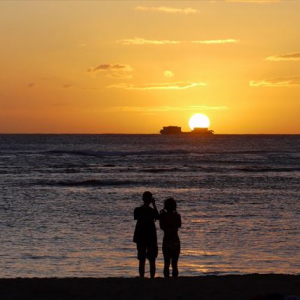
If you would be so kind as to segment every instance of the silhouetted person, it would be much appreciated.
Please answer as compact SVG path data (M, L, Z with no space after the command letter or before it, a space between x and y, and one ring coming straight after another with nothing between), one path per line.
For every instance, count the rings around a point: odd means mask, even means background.
M155 200L153 197L151 192L147 191L143 193L143 205L134 209L134 219L137 220L135 229L133 241L137 244L138 257L139 261L139 271L140 277L144 277L145 269L145 263L147 258L149 260L150 268L150 277L154 279L156 270L155 263L156 258L158 253L157 238L156 228L155 224L155 220L159 220L159 214L155 204ZM149 206L152 204L153 208Z
M169 278L169 268L172 263L172 277L178 277L178 261L180 253L180 240L178 234L178 230L181 226L181 216L177 213L176 208L176 201L172 198L167 198L164 203L164 208L160 214L160 227L164 232L163 243L162 247L164 259L164 276Z

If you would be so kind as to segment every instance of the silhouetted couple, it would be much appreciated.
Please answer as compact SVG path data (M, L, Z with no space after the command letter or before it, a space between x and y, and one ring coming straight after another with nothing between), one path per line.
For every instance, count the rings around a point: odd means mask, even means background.
M169 198L164 201L164 208L159 214L155 204L155 200L153 197L151 192L147 191L143 193L143 205L134 209L134 219L137 220L133 241L137 244L137 248L139 263L139 271L140 277L144 277L146 259L149 259L150 269L150 274L151 278L155 278L156 267L155 263L158 253L157 236L156 231L155 220L159 220L160 227L164 232L163 244L162 247L164 259L164 276L169 278L169 273L170 263L172 266L172 277L178 277L178 261L180 253L180 240L178 234L178 230L181 226L181 217L176 210L176 202L173 198ZM154 208L150 207L151 203Z

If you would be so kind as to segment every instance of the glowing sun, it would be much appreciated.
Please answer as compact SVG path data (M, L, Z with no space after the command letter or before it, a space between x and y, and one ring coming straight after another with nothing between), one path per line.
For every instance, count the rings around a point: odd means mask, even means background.
M209 119L206 115L200 114L194 114L189 120L189 128L190 126L191 130L194 130L194 128L208 128L210 124L210 120Z

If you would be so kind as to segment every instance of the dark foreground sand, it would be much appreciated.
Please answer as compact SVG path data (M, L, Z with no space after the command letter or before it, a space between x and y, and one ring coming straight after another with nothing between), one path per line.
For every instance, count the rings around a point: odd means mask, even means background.
M300 276L284 275L255 275L233 276L214 276L192 277L180 277L176 279L168 279L158 278L154 279L124 278L67 278L63 279L49 278L39 279L35 278L31 279L0 279L0 300L11 299L33 300L52 299L82 299L86 300L93 299L127 299L133 300L137 299L142 300L153 299L157 300L164 299L171 299L182 300L189 299L206 300L210 299L235 300L238 298L250 299L254 296L260 294L279 293L285 296L290 295L296 295L300 296Z

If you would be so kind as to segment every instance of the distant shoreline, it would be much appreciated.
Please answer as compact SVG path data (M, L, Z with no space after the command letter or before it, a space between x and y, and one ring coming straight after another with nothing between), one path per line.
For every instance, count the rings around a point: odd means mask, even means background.
M270 274L266 275L253 274L247 275L209 276L171 278L167 279L161 278L150 279L146 278L142 279L138 278L26 278L0 279L0 299L29 299L33 300L54 299L83 299L96 300L107 299L111 300L128 299L136 300L141 299L145 300L176 299L221 300L233 300L238 298L248 300L255 296L277 293L285 296L292 295L300 295L300 275L278 275Z

